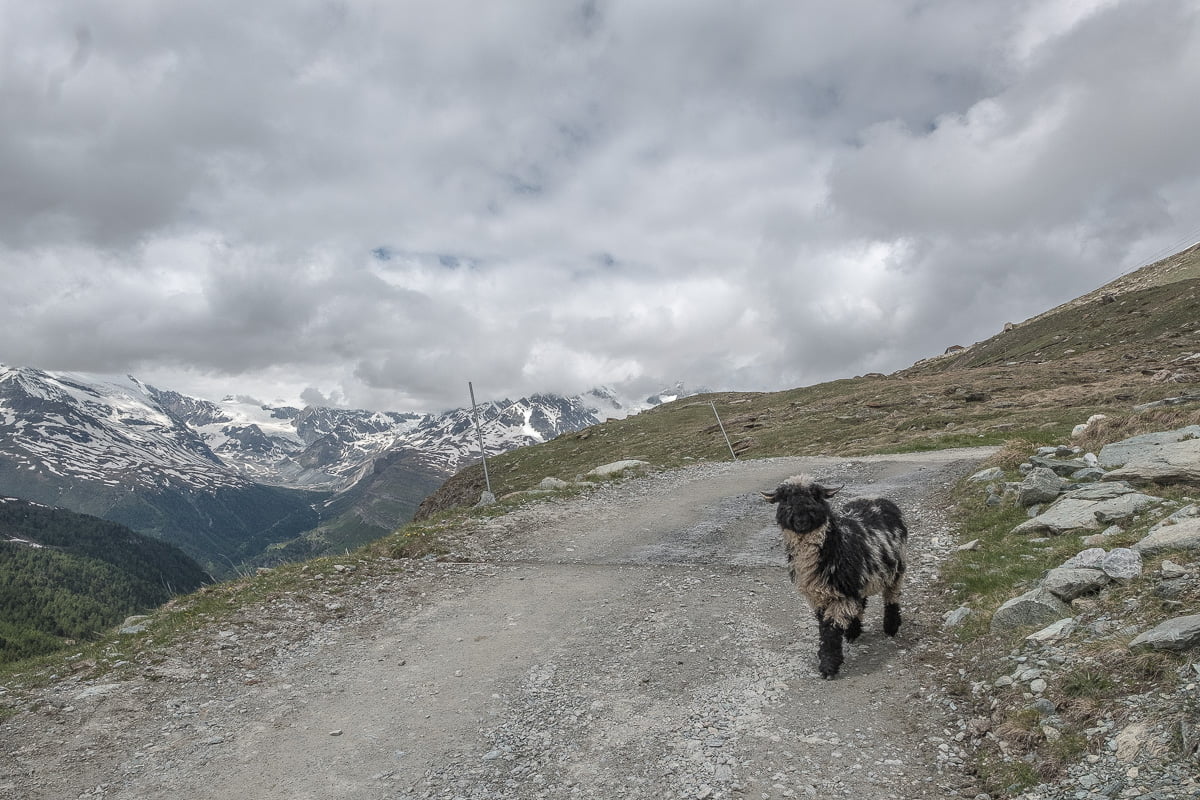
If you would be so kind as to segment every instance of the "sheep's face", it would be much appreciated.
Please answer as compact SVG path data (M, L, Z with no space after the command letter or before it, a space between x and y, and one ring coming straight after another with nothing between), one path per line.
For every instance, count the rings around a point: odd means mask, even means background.
M829 489L816 483L806 476L801 475L788 479L772 492L763 492L763 497L769 502L777 504L776 519L781 528L802 534L819 528L828 521L831 513L827 500L836 493L838 489Z

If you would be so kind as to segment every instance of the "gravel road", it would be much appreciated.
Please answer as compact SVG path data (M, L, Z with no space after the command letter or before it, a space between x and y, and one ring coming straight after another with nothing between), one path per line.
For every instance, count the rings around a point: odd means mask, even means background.
M119 678L64 677L0 723L0 796L36 800L93 797L151 800L243 797L257 800L447 798L941 798L976 795L956 742L922 654L934 646L939 619L927 607L938 562L953 546L938 495L992 451L979 449L854 459L778 459L698 466L602 487L571 499L534 504L466 531L455 549L462 562L363 564L337 588L314 578L312 597L277 600ZM845 489L839 497L886 495L901 504L912 532L912 562L900 635L893 641L882 634L878 599L868 610L863 638L851 645L839 679L823 682L816 671L816 630L810 611L788 582L773 510L757 493L802 470Z

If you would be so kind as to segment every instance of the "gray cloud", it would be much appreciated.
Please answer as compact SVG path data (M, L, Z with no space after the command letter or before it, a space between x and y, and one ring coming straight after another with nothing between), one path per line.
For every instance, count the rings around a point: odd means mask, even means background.
M467 379L489 397L621 383L650 390L677 380L713 388L774 389L870 371L891 371L957 343L969 343L1096 286L1167 247L1200 239L1200 154L1191 143L1199 118L1200 42L1200 11L1187 2L848 3L561 1L481 5L463 0L362 3L23 3L1 0L6 26L0 33L0 343L0 361L49 368L123 372L203 397L243 391L265 399L428 410L458 405Z

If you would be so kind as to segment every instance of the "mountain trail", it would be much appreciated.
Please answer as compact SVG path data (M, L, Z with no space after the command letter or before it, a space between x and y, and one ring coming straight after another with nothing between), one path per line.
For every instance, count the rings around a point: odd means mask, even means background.
M403 798L782 798L786 797L941 798L976 796L932 669L940 620L930 608L939 561L955 546L939 497L992 448L854 458L795 458L702 465L604 486L570 499L541 502L463 530L453 545L453 560L352 562L332 577L313 575L310 592L274 598L196 633L193 639L117 673L89 679L85 669L22 698L0 723L0 798L110 798L150 800L244 797L260 800L397 800ZM912 553L901 632L895 640L883 636L877 598L837 680L822 681L816 671L816 627L810 610L788 582L774 511L757 493L802 470L845 489L839 498L879 495L898 501L912 532Z

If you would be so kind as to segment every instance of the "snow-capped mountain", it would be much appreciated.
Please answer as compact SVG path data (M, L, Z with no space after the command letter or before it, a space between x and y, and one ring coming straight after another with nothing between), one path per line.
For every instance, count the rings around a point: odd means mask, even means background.
M155 403L152 389L133 378L114 380L69 373L48 373L31 369L16 369L0 366L0 456L10 460L14 468L113 486L165 487L173 485L207 489L244 485L249 482L224 465L195 431L175 419Z
M271 407L234 395L216 403L157 388L131 377L117 378L0 366L0 493L97 515L176 542L212 570L258 558L266 547L278 548L313 529L346 531L364 525L381 535L407 519L425 494L479 455L479 438L471 408L435 414L395 413L315 407ZM477 412L485 450L491 456L644 409L659 398L630 404L604 387L573 398L544 393L527 398L480 403ZM332 508L353 518L351 522L330 522ZM329 545L347 543L347 537L326 536Z
M153 398L170 416L193 431L220 461L246 478L273 485L338 491L352 485L380 457L393 450L412 451L423 465L447 477L479 456L479 437L471 408L456 409L438 414L379 412L318 407L295 408L263 406L245 398L229 397L216 403L148 387ZM519 447L537 443L640 409L621 402L611 390L600 388L574 398L542 393L526 398L485 402L476 407L486 454L493 455Z

